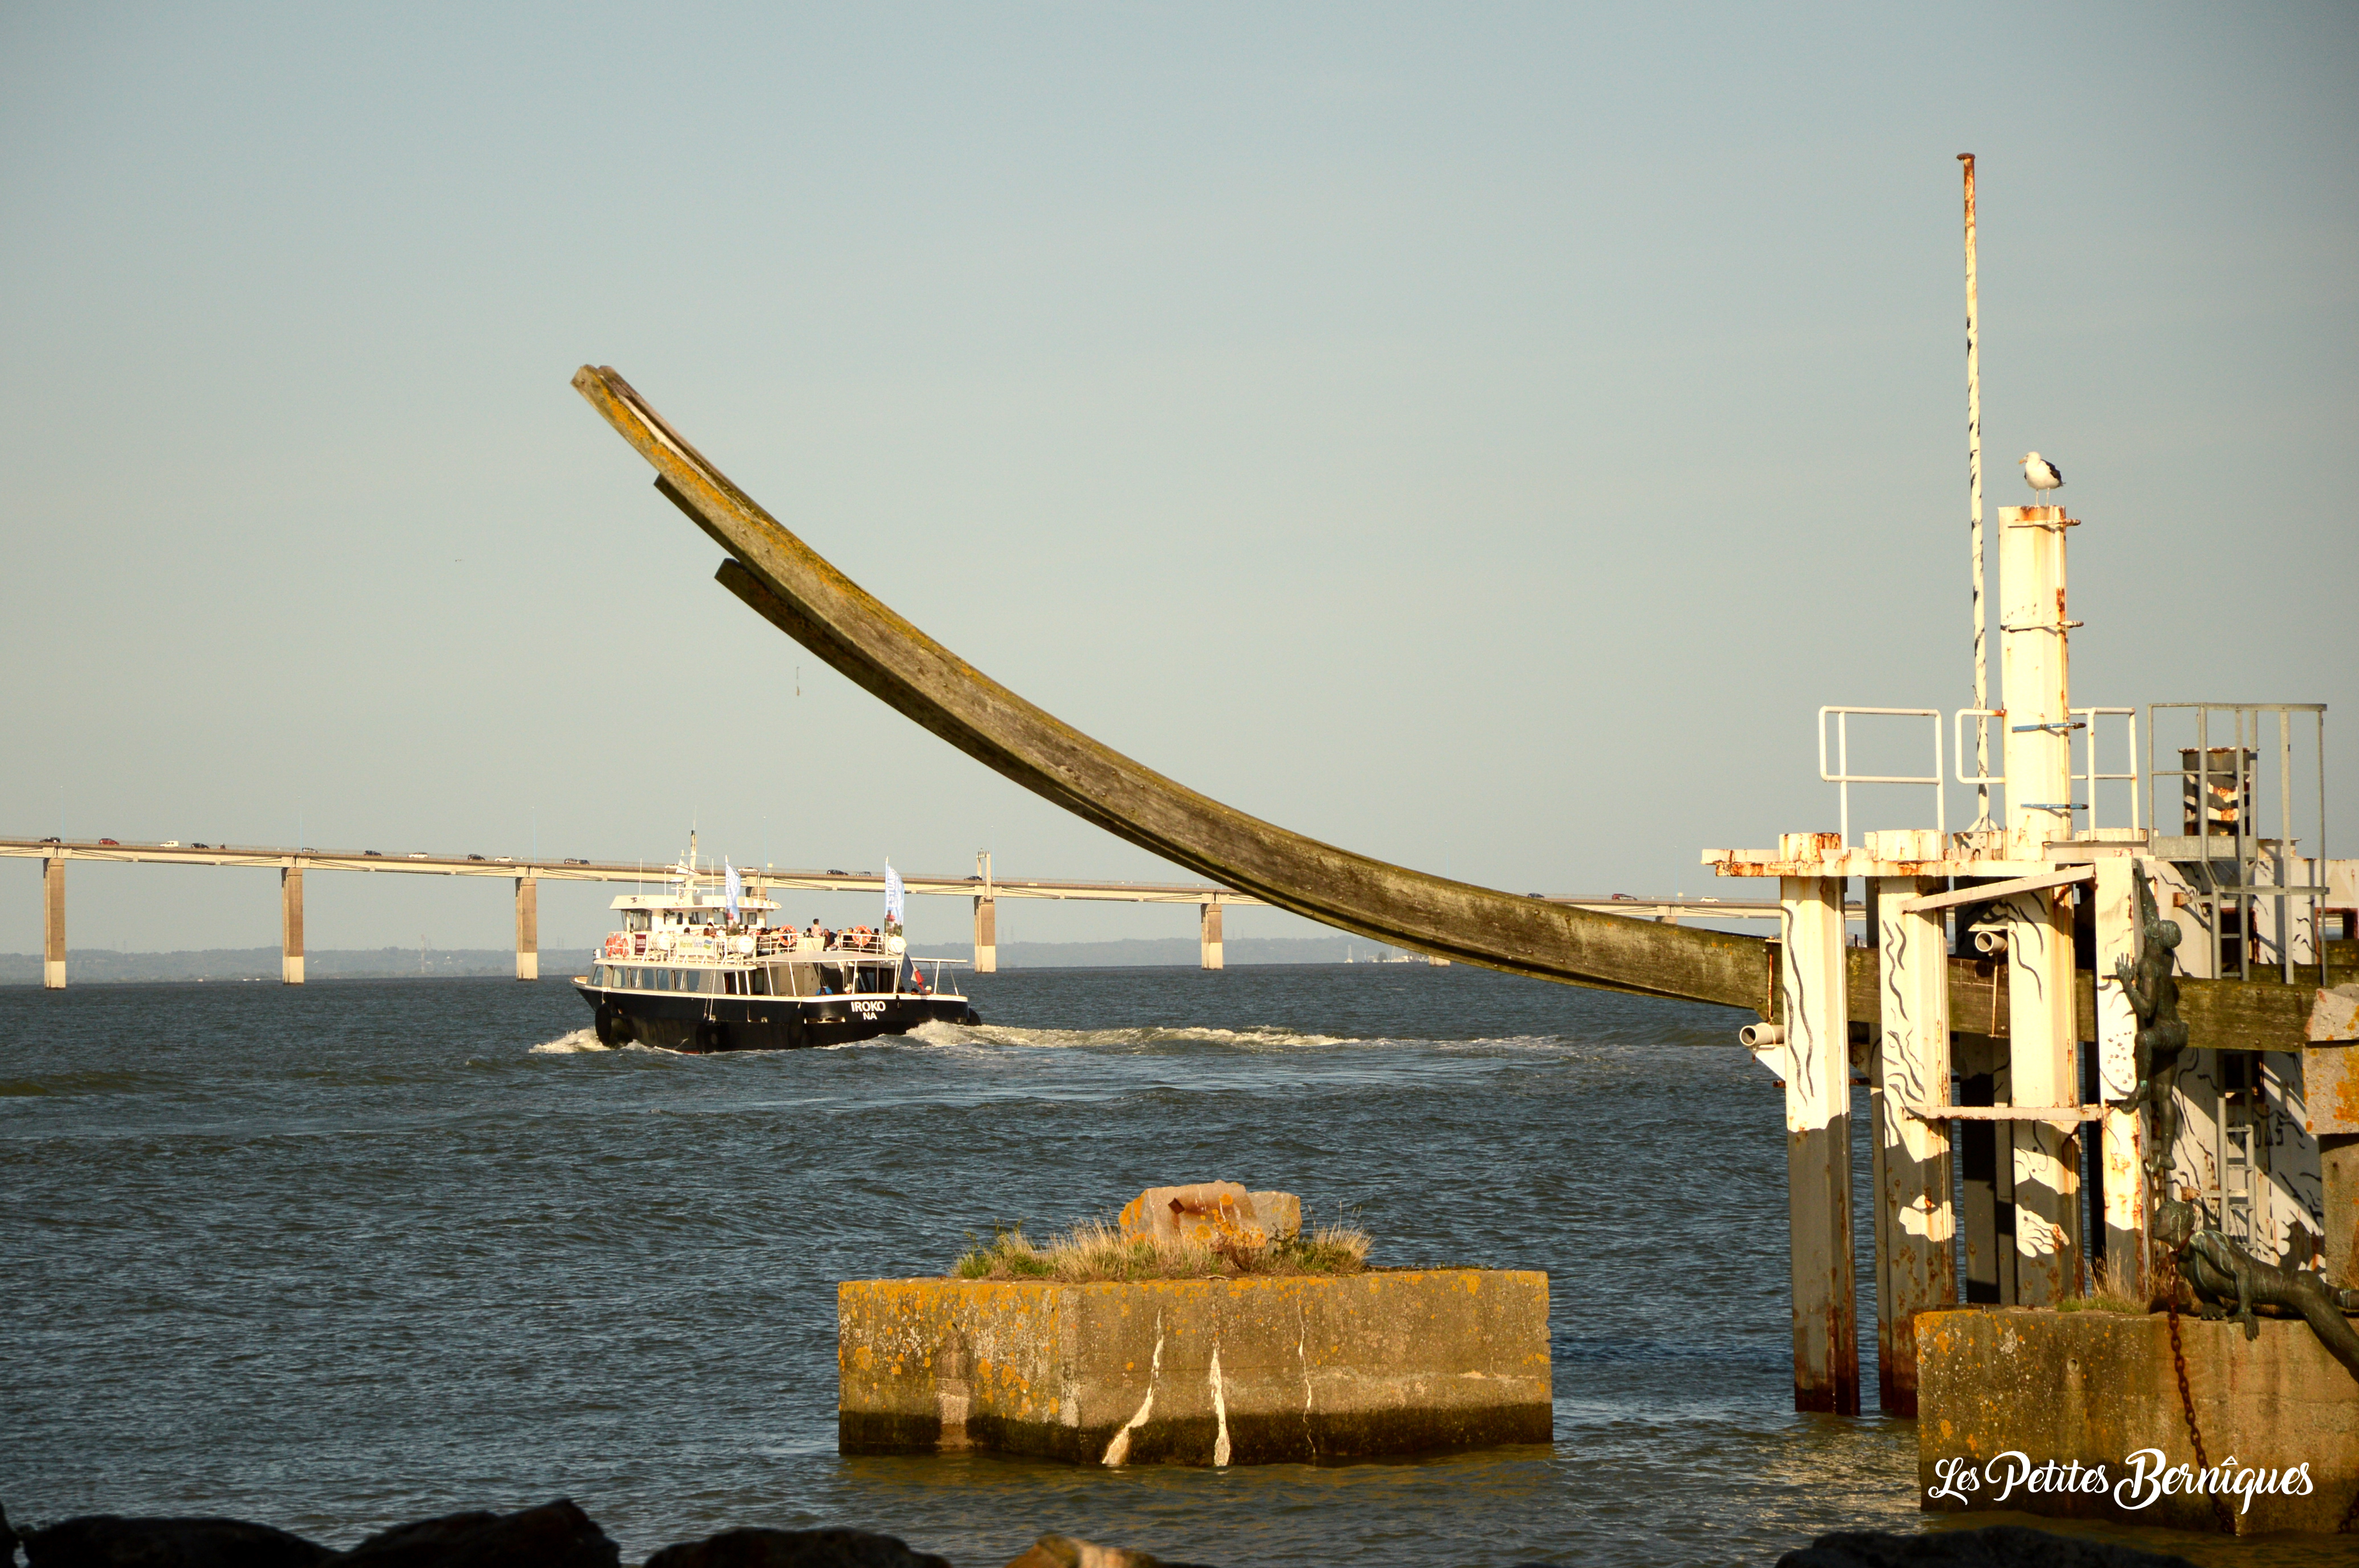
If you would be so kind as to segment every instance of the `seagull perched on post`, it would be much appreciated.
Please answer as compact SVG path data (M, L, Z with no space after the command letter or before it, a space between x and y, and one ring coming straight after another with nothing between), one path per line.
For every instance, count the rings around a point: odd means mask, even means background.
M2061 487L2064 482L2060 470L2053 463L2043 459L2035 449L2018 462L2024 468L2026 482L2037 493L2050 492Z

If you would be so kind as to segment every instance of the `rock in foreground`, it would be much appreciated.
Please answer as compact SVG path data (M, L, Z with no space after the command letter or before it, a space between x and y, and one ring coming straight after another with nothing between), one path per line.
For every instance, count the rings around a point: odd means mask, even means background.
M952 1568L947 1559L910 1550L900 1539L857 1530L835 1528L795 1530L740 1527L701 1541L660 1549L648 1559L646 1568Z
M94 1515L69 1519L45 1529L26 1530L20 1537L30 1568L311 1568L333 1556L331 1549L272 1527L223 1518L135 1517Z
M462 1512L397 1526L370 1537L331 1560L336 1568L619 1568L619 1549L600 1527L570 1499L562 1499L506 1515L484 1511Z

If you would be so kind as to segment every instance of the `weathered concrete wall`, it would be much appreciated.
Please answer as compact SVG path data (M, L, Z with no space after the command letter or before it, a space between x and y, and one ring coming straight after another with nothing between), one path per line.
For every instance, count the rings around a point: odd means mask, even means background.
M2196 1465L2165 1316L2093 1312L1970 1309L1919 1314L1919 1500L1928 1510L1972 1511L2003 1508L2052 1516L2097 1518L2201 1530L2220 1529L2209 1495L2173 1489L2164 1497L2139 1472ZM2236 1533L2336 1530L2359 1487L2359 1382L2325 1351L2302 1322L2262 1319L2258 1339L2246 1341L2240 1325L2180 1318L2189 1397L2210 1466L2232 1469L2230 1487L2246 1472L2300 1472L2287 1491L2224 1498ZM2000 1498L2011 1472L2052 1462L2060 1467Z
M1374 1272L1344 1277L1261 1277L1085 1284L930 1279L844 1282L839 1287L840 1446L846 1453L982 1449L1089 1463L1243 1464L1353 1458L1550 1441L1552 1426L1547 1277L1542 1272L1447 1270Z

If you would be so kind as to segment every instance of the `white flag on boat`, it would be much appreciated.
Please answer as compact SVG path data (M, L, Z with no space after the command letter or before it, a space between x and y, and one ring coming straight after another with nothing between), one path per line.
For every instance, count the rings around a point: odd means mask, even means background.
M724 857L724 899L725 912L729 922L734 925L737 922L740 899L742 895L742 881L739 874Z
M888 923L900 924L904 922L904 891L900 876L888 860L885 874L885 918Z

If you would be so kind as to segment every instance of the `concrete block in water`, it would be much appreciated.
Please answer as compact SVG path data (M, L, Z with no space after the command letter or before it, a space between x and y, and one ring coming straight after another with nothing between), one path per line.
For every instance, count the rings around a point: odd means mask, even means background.
M1920 1503L1928 1510L2010 1509L2054 1517L2097 1518L2198 1530L2220 1529L2210 1494L2180 1485L2198 1475L2165 1315L1970 1308L1919 1315ZM2179 1325L2194 1422L2236 1534L2336 1531L2359 1487L2359 1384L2299 1321L2260 1319L2258 1338L2247 1341L2240 1325L2181 1316ZM2173 1472L2168 1494L2158 1492L2155 1471Z
M1547 1275L1538 1271L1440 1270L1093 1283L941 1279L850 1281L839 1285L840 1449L847 1453L977 1449L1084 1463L1249 1464L1361 1458L1550 1441L1552 1431Z

